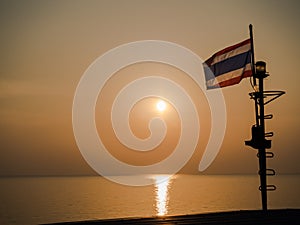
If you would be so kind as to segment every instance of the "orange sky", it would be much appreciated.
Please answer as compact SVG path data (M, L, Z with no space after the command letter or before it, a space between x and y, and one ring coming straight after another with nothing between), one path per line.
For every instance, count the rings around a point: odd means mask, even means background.
M266 89L285 90L287 94L266 107L266 112L274 115L273 120L267 122L267 131L274 131L272 152L277 156L268 163L280 173L300 173L298 139L300 121L298 61L299 57L300 24L299 1L168 1L103 1L0 1L1 48L0 55L0 141L1 145L0 160L0 175L38 175L95 174L82 157L76 145L72 129L72 103L76 87L83 73L94 60L107 51L119 45L135 41L152 39L173 42L188 48L205 60L218 50L248 38L248 26L251 22L254 26L255 51L256 59L266 61L270 77L266 79ZM227 110L227 129L221 150L216 159L204 173L254 173L259 169L255 151L244 145L244 140L250 139L250 129L254 121L254 106L248 95L252 88L247 80L243 80L241 84L223 89ZM204 148L200 148L182 171L196 173ZM176 138L176 113L173 111L175 123L167 122L175 127L173 133L169 134L170 146ZM139 157L132 156L123 160L141 165L150 162L138 161ZM197 106L200 111L205 109L200 99ZM207 138L208 132L203 132L200 137ZM152 104L149 98L144 104ZM137 133L141 128L133 126ZM175 72L170 73L166 76L174 76ZM139 116L137 107L134 112ZM96 119L102 120L100 114ZM179 81L185 83L185 78ZM197 98L196 91L193 97Z

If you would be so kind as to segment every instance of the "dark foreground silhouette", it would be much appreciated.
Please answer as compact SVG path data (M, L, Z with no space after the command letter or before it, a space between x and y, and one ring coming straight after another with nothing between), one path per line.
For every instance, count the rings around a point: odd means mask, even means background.
M210 225L219 224L234 225L232 224L241 225L245 224L250 225L272 225L276 224L285 225L300 225L300 209L275 209L273 210L269 210L266 212L259 210L247 210L227 212L222 212L202 214L187 215L173 216L155 217L143 218L133 218L111 219L99 220L81 221L73 222L55 223L63 225L72 224L80 224L78 225L87 224L101 224L99 225L105 224L109 225L118 224L140 224L147 225L162 224L166 225L189 224L195 224Z

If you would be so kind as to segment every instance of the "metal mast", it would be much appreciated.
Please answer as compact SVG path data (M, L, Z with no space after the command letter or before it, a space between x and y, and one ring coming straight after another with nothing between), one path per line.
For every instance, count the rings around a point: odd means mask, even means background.
M259 159L259 167L260 185L259 189L261 192L262 210L267 211L267 191L276 190L276 185L267 185L267 176L271 176L275 175L275 170L267 168L267 158L273 158L274 154L271 152L267 152L266 149L271 149L271 140L267 140L266 137L272 137L274 132L265 132L265 120L273 118L273 114L265 115L265 111L264 106L279 97L286 93L283 91L264 91L264 79L269 75L266 71L266 63L262 61L257 61L255 64L254 57L254 53L253 36L252 25L249 26L252 51L252 65L253 83L255 91L249 94L254 101L255 105L255 116L256 124L252 126L252 139L249 141L245 141L246 145L258 150L257 156ZM258 79L258 91L256 85L256 83ZM267 100L268 97L271 97L271 99Z

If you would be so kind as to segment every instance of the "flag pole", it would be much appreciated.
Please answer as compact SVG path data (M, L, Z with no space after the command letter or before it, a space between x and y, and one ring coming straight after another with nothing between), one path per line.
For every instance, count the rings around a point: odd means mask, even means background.
M253 75L255 74L255 64L254 49L253 33L253 27L251 23L249 26L250 39L251 47L251 67L253 79L253 84L255 87L256 83L256 79Z
M249 26L250 39L251 49L251 66L252 74L253 84L255 88L257 84L256 85L255 68L255 62L254 49L253 32L253 27L251 23ZM255 116L256 126L259 126L259 122L258 105L257 99L255 96ZM257 91L256 89L255 91Z

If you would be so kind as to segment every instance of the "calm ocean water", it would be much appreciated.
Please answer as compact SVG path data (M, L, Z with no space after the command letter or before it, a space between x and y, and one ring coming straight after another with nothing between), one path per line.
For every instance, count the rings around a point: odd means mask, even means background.
M258 190L259 180L257 175L234 175L230 176L216 175L177 175L165 182L158 182L154 185L143 187L130 187L116 184L101 177L43 177L21 178L0 178L0 224L34 224L97 219L128 217L144 217L162 215L168 215L189 214L222 211L260 209L260 194ZM269 179L270 183L276 184L278 188L275 192L269 192L269 208L300 208L300 175L279 175ZM149 179L159 179L159 176L153 176Z

